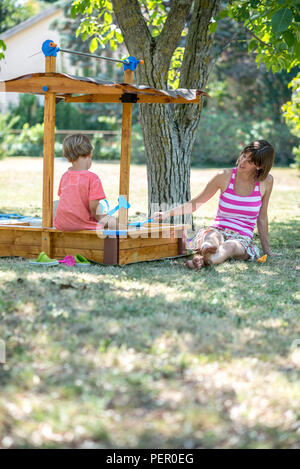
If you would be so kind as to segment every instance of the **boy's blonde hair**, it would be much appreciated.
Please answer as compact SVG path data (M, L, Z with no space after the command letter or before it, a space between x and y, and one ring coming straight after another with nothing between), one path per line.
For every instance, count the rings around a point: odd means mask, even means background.
M78 134L74 134L66 137L63 142L63 146L64 156L70 161L76 161L80 157L86 157L90 155L93 150L93 147L88 137L84 135Z

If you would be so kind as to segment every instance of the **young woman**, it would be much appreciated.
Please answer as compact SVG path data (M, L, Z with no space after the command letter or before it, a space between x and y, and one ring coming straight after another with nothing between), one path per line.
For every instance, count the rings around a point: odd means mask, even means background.
M268 234L268 205L273 185L273 178L270 173L274 160L274 150L270 143L264 140L256 140L245 147L239 157L235 168L220 171L210 180L206 186L196 197L182 205L165 212L156 212L153 217L156 222L167 217L191 213L214 196L216 192L220 190L219 206L215 220L210 227L201 229L194 238L191 245L197 252L193 259L186 263L189 268L199 269L205 265L222 263L231 257L243 260L254 260L260 257L259 250L253 241L253 233L256 222L262 247L264 254L273 255L270 249Z

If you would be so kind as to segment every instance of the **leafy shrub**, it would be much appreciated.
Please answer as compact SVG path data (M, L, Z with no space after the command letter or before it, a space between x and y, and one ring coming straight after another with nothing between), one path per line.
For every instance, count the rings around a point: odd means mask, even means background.
M42 156L43 154L44 124L36 124L35 126L29 127L29 123L24 123L22 131L19 135L9 135L7 139L8 149L8 156ZM62 146L59 142L55 142L55 153L62 153Z
M131 158L134 163L139 164L145 164L146 162L146 157L143 139L142 130L140 124L136 124L132 126L132 128L131 153Z
M39 103L38 98L34 95L24 94L20 94L19 101L17 105L9 104L9 111L12 116L19 116L19 120L15 123L14 128L19 129L23 129L24 124L28 123L31 127L39 123L41 124L43 121L43 106Z
M15 124L16 124L19 119L19 117L18 116L10 117L9 114L0 114L0 159L2 159L6 156L8 155L9 145L11 133L11 130Z
M268 118L258 121L254 121L250 118L246 116L241 120L237 113L230 113L223 110L209 108L205 108L201 118L200 124L192 153L192 163L195 165L212 165L216 166L223 165L225 166L234 164L240 152L247 143L259 138L263 138L267 140L274 146L276 155L275 163L283 165L289 163L293 160L292 149L297 139L290 132L288 128L284 123L276 122Z
M43 124L36 124L35 126L29 127L29 123L24 123L22 131L19 135L11 135L8 139L9 145L8 156L42 156L43 141L44 133L44 128Z
M294 155L299 162L299 154L297 134L295 130L290 131L286 124L274 119L260 117L258 121L246 111L242 119L239 111L228 111L217 105L210 105L204 108L192 153L192 165L201 166L228 166L234 164L242 148L252 140L262 137L270 141L275 148L276 156L276 164L285 165L293 162ZM19 105L11 114L15 116L9 126L5 117L0 123L0 155L4 153L14 156L42 156L43 152L43 109L34 96L23 95ZM70 129L93 130L98 129L112 131L120 130L120 115L107 105L105 114L99 114L99 107L96 108L93 104L87 104L80 108L69 103L59 103L56 107L56 124L58 129ZM113 135L94 135L92 142L95 148L94 159L111 160L116 160L120 159L121 144L120 133ZM131 159L133 163L145 163L146 159L141 127L137 122L137 108L134 109L132 132ZM62 142L65 135L56 134L55 153L58 157L62 155ZM22 122L22 134L9 137L9 129L16 127L20 128ZM221 95L224 90L220 87Z
M81 104L65 103L63 100L56 104L55 115L55 122L57 129L71 129L92 130L99 129L99 105L94 103L79 103ZM14 128L23 129L24 124L28 123L31 127L43 123L44 115L44 108L37 97L38 96L24 94L20 95L18 105L10 105L9 111L12 116L19 116L19 120L14 126ZM100 125L102 129L106 129L105 120L108 119L111 125L110 117L105 115L104 118L104 126ZM101 107L101 111L103 111L103 107ZM104 106L104 112L106 111Z
M120 148L119 135L107 136L103 136L95 135L92 141L94 148L93 158L96 160L116 160L120 159Z
M286 103L283 107L284 115L287 123L291 129L291 132L299 139L300 137L300 72L298 76L293 79L289 85L292 89L292 96L291 100ZM293 152L295 158L295 162L294 166L300 169L300 149L299 140L298 141L298 145L294 147Z

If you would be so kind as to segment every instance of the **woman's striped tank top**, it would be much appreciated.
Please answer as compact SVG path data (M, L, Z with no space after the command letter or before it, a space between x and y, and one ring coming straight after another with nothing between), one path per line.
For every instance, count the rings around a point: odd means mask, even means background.
M210 226L220 229L228 229L252 238L257 219L262 203L262 199L259 182L256 182L253 192L248 196L239 196L235 193L234 186L237 168L233 168L229 184L225 191L220 196L217 214L213 224Z

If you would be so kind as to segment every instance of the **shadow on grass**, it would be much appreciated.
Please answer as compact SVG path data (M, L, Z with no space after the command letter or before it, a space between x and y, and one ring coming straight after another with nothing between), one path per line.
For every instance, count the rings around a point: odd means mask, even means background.
M5 432L13 437L16 447L37 446L31 436L33 426L37 432L41 421L62 427L63 434L89 423L85 436L78 437L75 431L71 442L63 436L60 443L41 442L39 446L78 447L87 439L106 447L253 447L259 446L280 447L294 443L293 432L277 426L249 425L233 422L231 410L240 404L233 384L213 381L219 367L201 379L202 366L243 363L254 358L265 364L267 373L277 372L285 382L295 383L295 369L281 362L289 357L291 342L300 336L297 311L295 265L295 244L291 240L294 230L286 223L272 229L273 240L283 239L284 258L270 258L266 264L231 262L199 272L192 272L185 268L183 259L170 260L119 267L92 266L89 271L79 272L61 266L50 269L30 267L26 263L1 261L0 336L7 342L7 366L0 368L0 381L3 395L12 400L24 395L34 396L33 411L25 418L22 438L14 429L20 416L4 418L10 422ZM192 373L195 359L200 368ZM27 419L30 423L26 430Z

